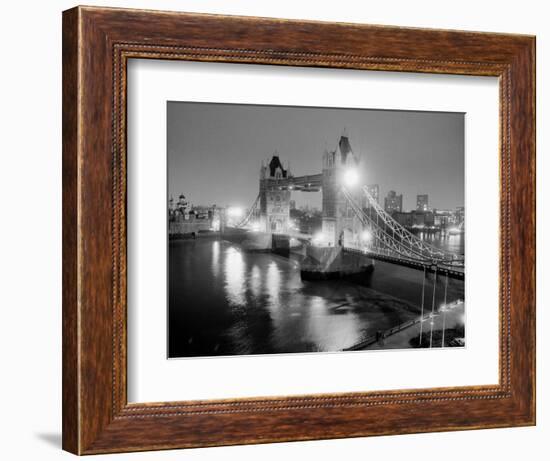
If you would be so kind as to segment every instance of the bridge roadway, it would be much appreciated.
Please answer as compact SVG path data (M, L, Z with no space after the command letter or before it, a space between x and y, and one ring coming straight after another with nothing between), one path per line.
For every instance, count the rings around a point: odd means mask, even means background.
M464 267L454 265L439 263L439 264L435 261L427 263L422 261L418 261L389 254L378 253L359 249L352 247L344 247L344 251L364 255L373 259L419 270L424 270L428 273L436 273L442 275L447 275L452 278L464 281L465 275Z
M344 246L343 249L346 252L363 255L369 258L389 263L420 270L424 270L428 273L437 273L441 275L447 275L451 278L460 280L464 280L465 276L464 266L438 263L436 261L428 262L421 261L405 258L400 255L395 255L390 252L384 253L365 250L350 246ZM289 232L287 233L274 233L275 236L294 238L303 242L310 242L313 236L310 234L295 232Z
M271 233L277 237L283 237L283 238L287 237L294 238L301 241L305 242L309 242L313 239L313 235L305 233L295 232L286 232L284 233Z
M318 191L322 186L322 179L323 175L321 174L308 175L277 179L270 179L266 180L271 188L278 188L279 190L314 191Z

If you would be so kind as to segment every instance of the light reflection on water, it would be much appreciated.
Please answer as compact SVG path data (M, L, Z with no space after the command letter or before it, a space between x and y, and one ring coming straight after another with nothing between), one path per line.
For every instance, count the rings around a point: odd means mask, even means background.
M251 269L249 283L252 294L256 298L260 295L262 282L261 277L261 273L260 268L255 263Z
M269 303L270 307L274 308L275 312L278 310L280 301L281 275L278 267L276 263L273 261L268 264L266 279L266 290L270 297Z
M245 293L245 277L246 275L245 266L242 253L233 247L230 247L224 250L225 254L224 270L225 272L225 287L227 295L227 300L233 307L243 307L246 302Z
M220 265L220 259L219 255L220 251L220 242L215 240L212 244L212 257L211 262L212 272L215 278L219 275Z
M416 234L418 237L436 247L455 253L460 254L464 254L464 234L460 234L450 235L451 234L442 235L439 233L420 232Z
M298 261L266 253L252 253L243 251L239 246L223 241L200 239L170 242L169 253L169 356L175 357L329 351L338 351L351 346L380 330L384 330L418 316L422 281L421 272L378 262L371 280L365 286L343 281L305 282L301 280ZM463 286L453 287L451 283L448 294L449 300L463 296Z

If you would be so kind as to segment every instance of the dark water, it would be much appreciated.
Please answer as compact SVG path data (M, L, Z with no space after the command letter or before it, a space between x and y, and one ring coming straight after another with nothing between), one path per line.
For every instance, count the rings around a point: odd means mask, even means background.
M358 343L379 330L385 330L419 315L422 296L423 272L390 264L376 262L374 272L359 283L340 281L308 282L300 279L298 257L287 258L268 253L252 253L243 251L237 244L212 239L171 241L169 248L169 357L180 357L330 351L338 351ZM445 279L439 279L433 300L433 277L424 280L425 310L443 303ZM447 302L464 298L464 283L449 279L447 287ZM452 241L440 239L431 243L454 250L453 245L463 246L461 236L454 236Z

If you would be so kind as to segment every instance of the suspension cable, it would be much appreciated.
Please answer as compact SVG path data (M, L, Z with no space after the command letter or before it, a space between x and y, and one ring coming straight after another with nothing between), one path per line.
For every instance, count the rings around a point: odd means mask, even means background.
M435 302L435 298L437 282L437 271L438 267L437 265L435 266L434 279L433 295L432 300L432 307L430 319L430 349L432 346L433 330L434 322L433 318L434 314Z
M431 259L422 254L421 250L417 250L412 248L404 247L402 243L398 241L379 227L377 227L374 233L374 237L382 242L385 246L389 246L391 250L403 257L409 259L424 263L428 263ZM363 225L368 226L373 224L374 220L366 214L362 212L354 201L349 192L344 187L343 190L344 194L352 208L352 209L359 218Z
M444 344L445 337L446 319L447 299L448 276L448 272L446 275L445 285L444 298L443 320L443 329L441 347L445 347Z
M430 253L430 256L439 255L441 257L437 259L449 258L453 262L460 262L456 254L448 251L443 250L425 242L414 235L403 226L396 221L387 213L380 206L369 193L367 188L363 186L362 191L366 196L370 206L374 209L377 215L377 227L378 225L378 216L380 216L386 225L392 229L394 234L397 228L401 241L407 241L411 247L414 246L418 247L420 251L426 251Z
M422 343L423 324L424 318L424 306L425 286L426 272L426 268L424 265L422 284L422 292L421 311L420 330L419 341L419 345L423 344Z
M246 216L245 215L244 219L239 222L236 227L240 228L246 226L257 208L258 203L260 198L260 194L259 193L254 202Z

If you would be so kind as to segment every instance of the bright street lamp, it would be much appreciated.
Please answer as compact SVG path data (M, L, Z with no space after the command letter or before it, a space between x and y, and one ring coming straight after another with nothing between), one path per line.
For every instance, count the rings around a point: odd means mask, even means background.
M362 242L367 243L369 243L372 239L372 234L370 230L364 230L361 234L361 238Z
M354 186L358 183L359 179L359 175L357 170L355 169L350 168L345 171L343 175L343 180L345 185L349 187L353 187Z
M230 218L231 217L237 218L242 216L243 214L243 209L240 207L235 207L229 207L227 210L227 214Z
M317 232L319 233L315 234L312 240L313 245L318 246L322 246L324 242L324 234L321 232Z

